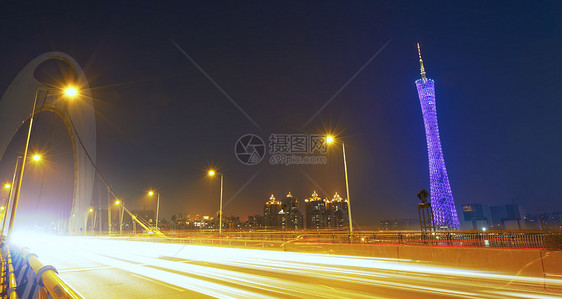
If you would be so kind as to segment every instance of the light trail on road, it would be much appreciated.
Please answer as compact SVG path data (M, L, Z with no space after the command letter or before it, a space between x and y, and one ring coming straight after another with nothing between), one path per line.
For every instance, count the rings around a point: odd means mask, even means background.
M409 260L404 260L246 249L105 239L82 237L35 237L16 241L18 245L29 247L43 263L55 266L64 280L88 298L180 298L207 297L230 298L375 298L447 297L496 298L559 298L562 294L562 279L514 276L498 273L442 267Z

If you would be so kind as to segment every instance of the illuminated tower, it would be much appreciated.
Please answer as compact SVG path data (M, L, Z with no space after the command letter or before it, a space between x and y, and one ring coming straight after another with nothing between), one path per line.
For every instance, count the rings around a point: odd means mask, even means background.
M442 150L439 133L437 115L436 111L434 81L431 79L427 79L421 56L420 46L418 42L418 48L419 60L421 68L421 78L415 82L416 84L424 120L428 153L430 180L430 199L434 214L435 224L439 227L446 226L452 229L460 229L460 226L448 177Z

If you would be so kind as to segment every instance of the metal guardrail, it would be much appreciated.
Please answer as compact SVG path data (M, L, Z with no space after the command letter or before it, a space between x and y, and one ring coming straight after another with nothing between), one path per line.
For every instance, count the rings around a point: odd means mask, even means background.
M215 230L199 230L197 231L186 231L166 232L166 236L174 238L203 239L244 240L261 240L287 242L347 243L371 244L445 246L479 247L498 248L545 248L545 236L549 236L549 232L541 231L537 232L531 231L441 231L431 232L409 231L355 231L351 237L347 231L333 230L278 231L237 231L223 232L221 237Z
M1 270L0 295L2 298L17 299L17 295L15 291L17 286L10 252L8 246L4 243L2 243L1 254Z
M69 298L76 299L85 298L64 282L59 276L55 267L48 265L43 265L39 260L36 255L32 253L26 248L16 250L11 250L13 257L13 272L15 281L18 285L12 294L16 294L20 298Z
M109 240L119 239L117 240L136 241L162 243L170 243L192 245L212 246L235 247L239 247L253 249L282 250L284 246L282 245L288 242L266 240L239 239L216 237L194 238L164 237L155 236L151 237L143 236L117 236L97 236L93 238Z

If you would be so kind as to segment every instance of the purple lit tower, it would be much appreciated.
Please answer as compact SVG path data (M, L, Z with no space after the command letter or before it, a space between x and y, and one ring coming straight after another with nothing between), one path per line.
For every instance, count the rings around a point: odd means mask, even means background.
M419 43L417 43L421 72L421 79L415 81L423 114L428 153L430 180L430 200L434 212L435 226L440 227L446 226L451 229L460 229L460 226L450 185L443 155L440 139L436 109L435 97L434 80L426 78L426 74L424 68Z

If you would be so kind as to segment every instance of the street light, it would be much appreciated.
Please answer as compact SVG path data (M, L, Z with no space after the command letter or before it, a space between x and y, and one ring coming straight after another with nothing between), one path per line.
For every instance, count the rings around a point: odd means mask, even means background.
M117 206L120 205L120 201L119 200L115 200L114 204Z
M159 209L159 193L157 193L156 192L157 196L157 204L156 215L156 219L155 228L158 229L158 225ZM148 193L148 196L151 197L156 193L153 191L151 189Z
M72 97L76 96L78 93L78 92L75 87L70 86L68 87L67 87L64 91L67 96Z
M342 149L344 166L345 178L346 185L347 201L348 211L349 227L350 239L352 242L353 231L353 227L351 214L350 197L349 191L348 176L347 165L346 161L345 146L343 141L339 141L342 145ZM335 143L336 141L334 137L330 135L326 135L326 143L329 144Z
M21 169L19 174L17 187L15 188L13 206L11 211L11 215L8 230L8 236L11 236L13 228L13 224L15 219L15 215L17 208L20 193L21 189L21 185L23 178L25 165L28 152L29 144L35 112L36 108L37 100L40 88L36 88L35 93L30 119L30 121L25 147L23 155ZM75 88L73 92L69 92L67 87L67 91L66 93L68 97L75 97L78 93ZM37 161L41 159L41 157L37 155L33 157L33 160ZM47 89L45 97L46 97L51 89Z
M208 173L208 175L212 177L216 174L219 174L221 178L220 191L220 201L219 220L219 236L222 236L222 213L223 185L223 174L221 173L219 173L213 170L209 170Z
M11 184L7 183L4 185L5 190L6 189L10 189L11 188Z

